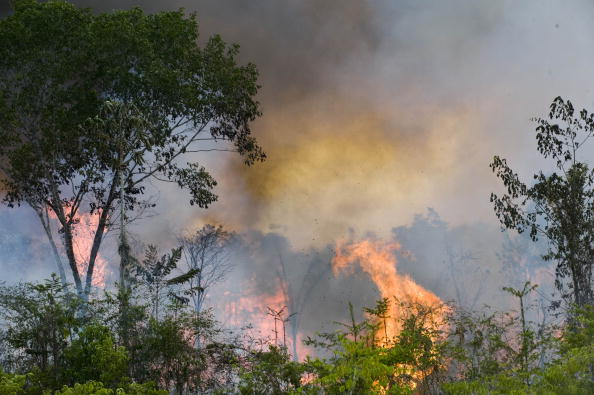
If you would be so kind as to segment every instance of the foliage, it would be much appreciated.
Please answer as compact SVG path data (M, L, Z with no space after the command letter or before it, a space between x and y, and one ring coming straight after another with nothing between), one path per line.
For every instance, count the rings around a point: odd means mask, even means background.
M594 114L589 113L584 109L576 113L572 103L556 97L551 105L548 119L539 118L533 119L538 125L536 129L537 150L544 158L551 159L556 170L549 174L541 171L533 175L534 185L528 186L509 166L506 160L496 156L490 166L504 185L506 193L501 196L493 193L491 199L497 216L505 227L520 232L528 231L534 241L543 236L548 242L549 250L542 258L556 262L556 285L566 299L580 306L590 303L594 300L592 285L592 263L594 259L594 172L587 163L578 161L577 153L594 132ZM563 283L569 279L566 289Z
M512 393L523 394L527 393L548 394L590 394L594 389L594 349L592 345L592 336L594 325L591 308L585 307L570 315L573 319L565 326L560 340L553 335L555 327L536 331L530 328L531 323L523 320L523 312L519 317L505 314L505 325L500 325L500 321L491 320L494 315L489 316L487 320L475 320L465 315L463 322L467 323L466 330L459 328L454 333L461 335L481 335L480 342L470 339L469 344L474 343L476 349L482 350L480 356L464 354L453 354L457 362L468 363L482 357L488 362L492 369L474 370L457 367L463 376L456 381L443 384L443 389L450 394L503 394ZM520 298L526 296L532 287L526 282L523 290L509 290ZM500 348L492 349L488 348L483 350L480 343L488 337L490 344L499 344ZM548 362L542 365L537 360L542 361L543 351L548 353ZM470 333L468 323L474 322L474 332ZM489 359L487 354L493 350L495 355ZM560 350L558 354L552 354L556 350ZM481 329L488 330L481 334Z
M137 384L133 383L128 385L124 388L110 389L104 387L103 383L94 381L90 381L83 384L76 383L73 387L64 386L60 391L56 391L53 395L168 395L167 391L155 389L153 384Z
M9 348L6 353L21 357L9 359L11 371L27 375L0 373L0 385L17 394L33 394L60 389L57 394L160 394L157 389L179 393L193 392L282 394L287 393L318 394L382 394L437 393L441 390L453 394L510 393L556 393L585 394L593 391L592 309L581 309L563 332L558 355L551 359L552 351L557 349L550 330L535 329L531 321L522 318L522 312L512 313L472 314L447 307L433 308L421 305L400 303L397 310L391 309L393 301L381 300L372 308L366 309L366 318L358 323L350 304L351 321L338 332L324 333L308 342L322 352L319 357L310 356L303 362L295 362L284 347L271 346L265 350L251 348L236 340L222 338L223 332L207 311L197 315L193 306L172 301L163 305L159 319L152 316L150 304L139 305L134 301L146 299L143 288L132 287L130 323L131 340L124 349L118 326L119 300L108 292L85 306L85 317L77 317L79 299L64 290L57 277L42 283L0 288L4 299L17 298L11 303L1 302L5 317L11 317L5 335ZM25 350L44 344L48 345L57 333L69 334L58 338L61 345L55 357L49 350L45 369L38 354L30 356ZM522 300L527 297L532 286L528 284L522 289L508 289ZM385 325L397 325L398 329L393 336ZM548 362L541 366L540 359L545 349ZM49 331L43 328L45 321L55 330ZM390 311L399 311L399 317L390 317Z
M6 395L17 395L22 393L25 385L27 376L25 375L21 375L11 374L5 373L0 370L0 393Z
M205 369L200 356L196 354L191 337L192 333L186 333L187 325L180 325L178 320L170 316L160 321L151 319L145 336L143 338L142 359L146 365L146 379L156 382L164 388L175 388L180 394L187 387L191 389L197 387L201 371Z
M3 365L20 372L35 371L37 379L44 385L52 387L59 381L64 367L64 356L68 343L75 337L78 330L82 327L83 317L78 312L82 302L75 295L70 292L68 287L62 285L58 278L54 276L50 279L40 284L27 283L8 287L0 287L0 316L4 321L5 331L2 338L10 347L12 351L4 355Z
M569 394L590 394L594 392L594 346L587 346L570 350L562 359L548 367L537 379L535 386L538 392L552 394L562 393Z
M441 320L445 307L429 307L413 303L399 303L401 317L390 317L388 312L390 303L389 299L382 299L372 308L365 309L369 317L362 323L355 322L350 304L351 325L343 325L348 330L335 333L321 334L320 340L310 339L308 343L331 353L330 358L318 358L308 359L305 363L307 371L313 374L314 378L310 386L321 388L326 393L355 393L359 394L388 393L392 394L405 393L412 393L415 388L430 392L439 381L444 361L446 343L442 341ZM392 337L388 336L387 325L391 321L400 328L398 334Z
M593 370L594 362L594 348L590 346L581 348L571 349L564 358L550 365L542 371L535 371L531 378L531 382L527 383L519 376L501 373L497 375L483 377L473 381L462 381L444 384L443 387L446 393L455 395L486 394L569 394L582 395L591 394L594 390Z
M13 372L28 372L27 389L31 394L92 381L101 383L101 388L95 389L91 383L88 391L109 391L121 387L130 392L133 387L131 380L142 383L153 381L160 389L199 392L225 387L230 381L238 358L233 338L227 342L219 340L222 332L208 310L197 315L192 307L173 298L170 303L164 303L158 320L152 316L152 305L138 302L147 300L146 288L133 286L130 294L106 292L87 303L68 291L56 276L42 284L24 284L8 287L0 287L0 304L5 330L1 332L6 349L2 354L3 366ZM122 322L121 297L127 297L126 323ZM178 281L165 281L163 292L167 294L171 288L179 287ZM74 386L71 391L87 390ZM202 347L194 347L198 338Z
M171 253L163 255L159 258L157 248L153 245L149 245L146 250L145 259L139 264L134 265L133 269L135 281L146 288L148 293L153 317L157 320L159 319L159 310L166 298L172 296L181 302L187 303L186 300L172 292L171 285L187 282L197 274L193 269L184 274L173 278L167 278L171 273L176 268L181 257L181 248L172 249Z
M585 306L581 308L576 308L572 315L573 318L569 323L564 333L561 344L561 352L563 353L576 348L586 347L594 345L594 306Z
M407 374L406 369L397 367L393 362L396 356L388 349L381 347L368 347L365 343L349 340L343 335L338 336L338 346L329 360L313 359L306 361L307 369L315 375L314 385L321 387L325 393L334 394L351 393L355 394L412 393L412 390L405 386L399 386L394 383L393 376Z
M124 212L141 209L152 204L144 198L147 183L151 181L172 182L190 193L190 204L206 207L218 198L213 192L216 182L193 154L210 151L237 151L248 165L264 159L264 154L251 134L250 122L260 115L258 103L253 99L258 90L256 68L250 64L243 66L237 64L238 47L226 45L218 36L211 37L202 48L197 46L198 30L195 16L186 16L183 10L146 15L138 8L97 15L64 1L14 0L14 14L0 20L0 134L0 165L4 202L10 206L28 204L36 211L52 244L52 216L57 219L65 253L78 295L86 297L90 294L96 259L106 231L114 225L114 209L117 204L124 205ZM77 262L72 241L78 224L78 213L88 211L98 216L88 262ZM56 251L56 258L61 268L61 258Z
M265 394L278 395L290 393L298 390L301 386L301 379L304 372L304 366L297 362L291 361L291 357L286 348L270 345L266 351L255 350L250 353L246 361L240 371L239 392L246 395L251 394Z
M64 356L65 367L64 371L65 381L71 383L82 383L94 380L100 381L110 388L114 388L124 383L127 379L128 356L125 348L116 346L112 335L107 327L95 324L91 324L84 327L75 340L65 349Z

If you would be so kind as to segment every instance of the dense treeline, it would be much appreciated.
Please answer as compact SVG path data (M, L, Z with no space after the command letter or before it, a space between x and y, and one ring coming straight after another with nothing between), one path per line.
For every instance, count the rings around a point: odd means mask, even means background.
M576 311L571 325L561 327L545 326L526 320L527 306L513 313L478 313L461 311L452 306L427 306L384 299L366 310L366 319L357 322L351 305L349 322L340 324L337 332L321 333L305 342L317 351L302 362L293 361L286 347L223 330L213 318L209 310L198 312L180 296L189 286L177 277L166 276L161 295L155 295L152 288L159 279L147 280L136 278L129 294L105 292L86 303L56 277L35 284L27 283L0 288L0 313L5 323L1 333L1 366L5 372L0 375L0 394L36 394L44 392L62 394L101 394L106 393L154 394L174 392L178 394L209 393L275 394L296 393L322 394L423 393L475 394L488 393L544 393L589 394L594 390L594 312L590 307ZM522 290L508 289L512 294L524 299L534 287L527 283ZM176 261L175 255L165 255L158 266L172 268ZM391 303L398 303L399 317L389 317ZM389 324L400 328L397 335L389 336L385 329Z

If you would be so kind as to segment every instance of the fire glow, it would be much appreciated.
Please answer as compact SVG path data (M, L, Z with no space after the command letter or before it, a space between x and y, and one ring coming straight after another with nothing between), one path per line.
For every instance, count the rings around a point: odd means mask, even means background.
M335 275L342 273L352 274L357 262L363 271L368 274L377 287L382 298L395 299L400 302L418 304L429 307L437 307L444 304L441 299L415 282L407 275L397 273L397 260L394 253L402 248L398 243L367 239L362 241L349 243L345 242L337 242L336 253L332 261L332 268ZM394 338L400 331L398 324L402 315L397 303L390 303L389 315L391 319L386 324L387 338Z
M81 275L86 274L91 250L94 238L94 233L98 226L99 218L99 214L82 213L78 212L74 219L77 223L74 228L73 241L73 250L78 270ZM97 254L94 269L92 281L92 285L96 287L105 288L108 263L100 254ZM56 215L50 211L50 217L56 220Z
M290 350L295 350L294 358L304 359L306 355L311 355L313 350L303 344L303 337L301 333L296 333L294 337L289 322L292 318L292 314L288 308L290 304L284 287L278 285L274 293L257 294L257 292L247 292L242 296L226 291L224 295L226 300L224 304L224 313L227 324L240 328L248 324L255 339L259 339L262 345L269 344L286 347Z
M99 214L94 214L84 213L77 216L78 224L75 228L74 240L73 241L74 248L73 248L78 269L82 273L86 273L90 254L94 238L94 231L98 228ZM93 286L104 288L105 284L107 266L107 261L99 254L97 254L92 281Z

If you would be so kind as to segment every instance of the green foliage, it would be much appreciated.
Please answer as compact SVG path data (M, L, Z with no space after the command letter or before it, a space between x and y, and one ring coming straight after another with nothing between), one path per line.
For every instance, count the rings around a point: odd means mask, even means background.
M326 393L351 393L362 394L387 393L391 394L412 393L415 388L430 392L439 380L444 362L445 348L440 327L442 323L440 318L444 313L444 307L433 308L412 303L399 303L401 317L389 317L390 300L384 299L377 302L376 307L364 309L370 317L362 323L356 323L350 306L351 324L343 325L348 331L321 335L319 340L310 339L308 343L331 353L331 357L308 359L305 363L306 369L314 377L310 387L322 389ZM389 337L387 327L389 321L401 329L395 337Z
M511 344L512 337L510 333L515 324L514 317L509 314L481 312L478 316L461 310L450 318L450 352L454 357L454 362L458 371L462 378L470 380L479 377L494 375L510 368L514 357L514 350Z
M551 105L547 119L539 118L533 119L538 125L536 129L537 150L544 158L552 159L557 170L548 175L541 171L533 175L534 185L528 186L509 166L506 160L496 156L490 166L505 187L506 193L501 196L491 193L491 201L494 205L495 213L505 227L520 232L528 231L534 241L543 236L548 242L549 251L542 257L546 260L553 260L557 263L556 272L556 287L563 292L565 299L579 306L594 302L592 283L592 267L591 263L594 258L594 172L587 163L578 161L577 155L582 146L594 134L594 114L589 113L584 109L576 113L572 103L556 97Z
M506 314L506 325L500 325L497 321L487 320L474 320L466 315L463 320L467 325L465 331L458 329L456 334L471 335L468 323L474 323L474 334L485 328L492 339L496 339L496 344L500 344L502 348L496 348L493 358L485 358L495 369L471 370L464 366L456 368L462 373L463 380L442 384L444 391L449 394L560 394L591 394L594 390L594 350L592 340L594 323L591 307L585 307L570 315L570 323L564 328L561 340L554 337L550 328L534 332L523 318L523 314L519 317ZM537 357L542 357L543 350L549 353L549 359L560 343L560 353L542 367L536 364ZM459 354L453 354L455 361L463 365L477 359L477 353L470 355L463 352ZM521 299L533 289L527 282L523 290L508 290Z
M64 352L64 360L65 364L64 375L68 383L82 383L95 380L103 383L110 388L114 388L123 383L127 380L128 355L125 349L114 344L114 338L107 327L95 324L92 324L84 327L77 337Z
M185 318L168 317L160 321L151 318L146 334L143 338L142 359L146 365L145 369L146 379L156 382L166 388L174 388L181 393L186 387L194 388L199 384L200 374L205 368L204 363L194 348L191 337L193 332L188 332L189 326L180 324Z
M10 206L26 203L36 211L46 230L51 226L47 211L57 219L73 280L78 293L86 298L90 294L96 258L106 228L112 225L114 207L123 196L125 211L141 209L153 204L144 198L146 184L151 181L173 182L190 194L190 204L206 207L218 198L213 190L217 183L200 163L183 161L186 154L205 151L231 151L239 153L248 165L266 158L251 133L250 123L261 114L254 98L258 90L256 69L253 64L237 65L238 47L224 43L219 36L210 37L202 48L197 46L198 28L195 16L186 16L183 10L146 15L138 8L97 15L64 1L48 1L14 0L14 14L0 20L0 146L0 167L4 201ZM73 242L78 212L87 210L98 214L98 220L85 274L81 273L77 265Z
M7 395L18 395L22 394L26 382L27 376L25 375L18 375L5 373L0 370L0 394Z
M174 278L168 278L172 271L177 268L178 263L181 257L181 247L173 249L170 254L166 254L159 257L157 249L154 245L149 245L146 250L145 259L139 264L134 265L133 270L135 276L134 280L142 286L145 287L148 292L152 309L153 318L159 320L159 312L167 297L172 297L181 302L185 301L182 297L173 292L171 285L175 285L189 281L192 277L196 275L195 271L190 271Z
M575 309L575 310L571 315L573 318L566 329L562 338L561 347L561 352L564 353L575 348L592 346L594 343L594 306L584 306L584 307Z
M91 381L83 384L77 383L70 387L65 386L60 390L55 392L55 395L113 395L115 390L105 388L101 382Z
M137 384L133 383L128 385L124 388L110 389L104 387L103 383L94 381L90 381L83 384L77 383L71 387L65 386L60 390L55 392L54 395L168 395L167 391L155 389L153 384Z
M594 389L593 371L594 361L594 346L571 349L563 358L540 371L534 371L530 383L526 383L521 376L516 376L506 373L491 376L487 376L471 381L462 381L444 384L443 388L446 393L454 395L487 394L555 394L584 395L593 393Z
M291 361L291 357L287 352L286 348L270 345L267 351L254 351L250 353L244 366L240 371L239 392L246 395L253 394L265 394L278 395L291 393L297 390L301 387L301 378L305 368L299 363Z
M8 287L0 287L0 311L4 320L0 338L2 342L2 365L12 372L27 372L26 393L37 394L47 390L54 390L66 385L82 384L91 381L100 382L102 387L96 391L109 391L122 387L128 393L141 393L142 387L130 384L131 380L138 382L153 382L162 389L181 391L206 391L226 386L233 374L238 359L235 343L217 341L221 333L209 310L197 315L188 304L165 304L159 320L151 317L150 306L136 303L148 299L144 288L134 287L127 294L106 292L88 304L71 294L55 277L41 284L24 284ZM124 296L128 304L125 324L122 319L121 300ZM14 376L7 376L7 383L13 384ZM83 388L71 387L71 391L87 391ZM166 288L179 286L165 284ZM91 383L89 391L96 390Z
M522 318L522 314L500 313L474 315L445 308L430 308L422 305L399 303L397 320L390 316L390 301L380 300L374 308L366 309L367 317L361 322L356 321L350 306L351 322L342 326L342 331L323 334L308 342L322 351L323 357L309 357L302 363L293 361L285 348L271 346L264 351L231 341L217 341L222 332L208 313L196 314L192 307L177 303L165 304L160 319L150 316L150 306L138 305L133 301L147 299L141 288L132 287L130 297L129 340L125 350L118 327L120 320L119 300L109 293L84 307L85 316L77 318L81 301L65 291L56 277L42 284L28 284L1 288L4 316L11 318L3 340L10 347L3 364L27 375L0 373L0 393L29 394L48 393L61 388L56 394L163 394L167 391L260 394L300 393L305 394L384 394L437 393L442 390L451 394L557 393L588 394L593 392L594 350L592 344L592 308L580 309L563 333L560 351L555 360L549 358L555 348L549 331L534 330L531 322ZM52 344L50 340L61 333L60 344L54 357L49 346L45 368L38 354L28 355L26 347ZM527 297L532 286L528 284L522 290L508 289L520 299ZM541 367L537 361L544 349L549 355L548 363ZM395 325L398 329L392 337L385 325ZM446 326L443 315L450 312ZM31 327L44 332L43 336Z
M343 334L338 337L338 348L335 349L331 358L327 360L319 359L311 359L306 361L306 369L316 376L312 385L321 387L326 394L342 394L346 393L359 394L374 394L387 393L391 394L412 393L411 389L406 386L397 385L394 381L394 376L406 375L410 372L405 368L399 368L393 363L394 359L398 359L397 351L381 347L370 347L362 342L357 342L347 339Z
M62 285L59 279L54 276L41 284L26 283L8 287L0 287L0 316L4 321L5 331L2 336L13 352L3 355L5 364L21 371L35 371L36 379L40 381L42 385L53 387L59 382L64 363L64 353L69 341L73 339L83 323L83 317L79 314L82 301L70 292L68 287Z

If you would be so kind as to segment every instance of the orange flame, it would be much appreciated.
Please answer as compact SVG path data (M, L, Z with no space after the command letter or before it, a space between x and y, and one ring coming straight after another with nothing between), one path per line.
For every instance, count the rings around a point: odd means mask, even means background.
M394 253L402 248L397 242L387 242L376 240L362 240L364 241L350 243L342 242L337 242L336 254L332 261L332 267L335 275L343 272L352 273L356 262L368 274L376 285L382 298L395 298L400 302L418 304L429 307L436 307L443 304L440 298L416 283L407 275L397 273L397 260ZM402 315L396 303L390 303L390 320L386 324L386 330L388 338L392 338L398 334L400 330L398 323Z

